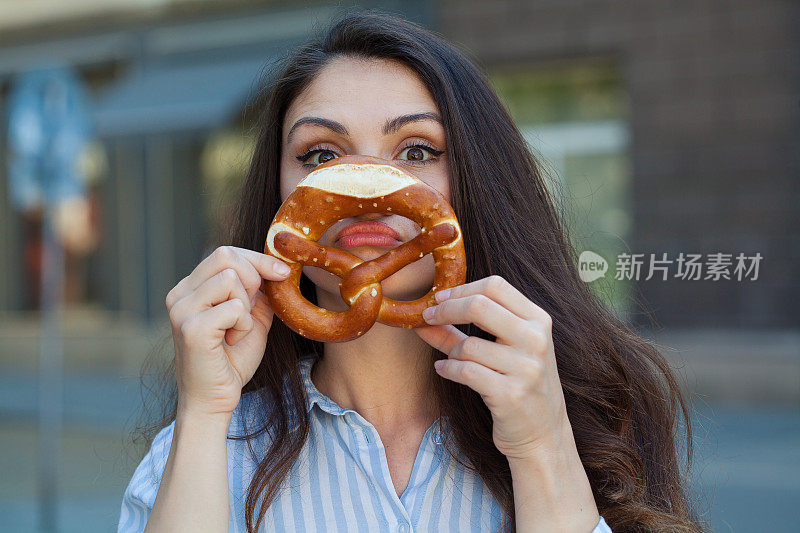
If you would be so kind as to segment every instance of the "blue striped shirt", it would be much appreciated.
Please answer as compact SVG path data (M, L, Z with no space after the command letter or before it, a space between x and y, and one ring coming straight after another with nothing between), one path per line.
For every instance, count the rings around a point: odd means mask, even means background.
M407 486L402 495L398 497L390 475L384 447L375 428L354 410L343 408L317 390L310 378L315 357L307 355L299 364L306 390L311 426L309 437L277 496L268 509L259 531L322 532L477 532L498 531L502 520L501 508L479 476L450 458L442 444L442 437L447 429L446 417L438 418L426 431L417 454ZM146 455L137 468L123 496L118 531L124 533L143 532L153 505L170 449L174 422L158 433ZM246 532L244 502L248 485L259 459L251 454L245 441L228 439L227 444L229 509L229 532ZM246 410L252 399L252 394L244 394L232 417L229 435L240 429L240 415L250 418ZM264 436L253 439L253 449L264 451L269 443ZM591 533L612 533L602 518Z

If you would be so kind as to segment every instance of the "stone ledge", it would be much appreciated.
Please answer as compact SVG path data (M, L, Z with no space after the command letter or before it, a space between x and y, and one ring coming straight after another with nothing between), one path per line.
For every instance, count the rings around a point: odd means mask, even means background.
M697 401L709 401L733 403L769 403L800 404L800 333L786 330L761 331L711 330L672 330L667 331L639 331L640 335L656 343L680 376L684 389Z

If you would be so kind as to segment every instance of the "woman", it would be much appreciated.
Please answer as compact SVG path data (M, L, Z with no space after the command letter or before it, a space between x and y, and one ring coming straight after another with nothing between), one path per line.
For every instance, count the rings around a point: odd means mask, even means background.
M596 532L656 530L699 531L699 525L688 504L676 452L676 410L687 413L670 369L655 349L622 325L592 294L576 273L573 255L540 174L518 130L477 68L441 38L407 21L378 13L343 16L324 35L293 54L268 95L252 166L243 187L228 246L218 248L170 291L166 298L175 346L177 402L125 492L119 531L245 531L553 531ZM283 263L261 252L269 225L280 204L315 165L352 153L387 158L442 192L456 211L466 243L468 283L437 294L438 305L424 315L429 325L411 330L377 324L357 340L320 344L298 336L274 317L259 287L262 279L283 280ZM373 213L337 221L319 242L345 248L368 261L393 247L366 234L336 239L343 227L366 221L380 222L397 232L396 245L414 238L420 227L391 213ZM385 297L415 300L431 288L434 266L430 254L382 282ZM300 287L308 300L331 310L346 310L335 275L306 266Z

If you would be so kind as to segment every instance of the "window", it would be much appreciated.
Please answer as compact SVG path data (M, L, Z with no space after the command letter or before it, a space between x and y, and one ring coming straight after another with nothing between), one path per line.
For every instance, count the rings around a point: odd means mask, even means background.
M613 275L617 254L628 251L627 241L630 229L630 213L631 173L628 156L629 132L627 121L627 98L622 87L620 73L614 61L600 60L564 61L527 65L504 66L490 70L490 80L540 162L548 186L563 208L562 213L577 254L589 250L601 255L609 265L605 276L591 283L591 288L601 296L622 319L630 312L627 304L632 287L630 282L615 280Z

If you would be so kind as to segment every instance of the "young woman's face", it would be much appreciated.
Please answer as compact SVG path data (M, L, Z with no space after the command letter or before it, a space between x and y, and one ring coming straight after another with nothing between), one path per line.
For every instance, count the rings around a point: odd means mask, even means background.
M281 193L283 201L316 165L337 157L356 154L372 156L394 161L398 166L438 190L450 202L448 166L445 155L445 134L438 109L427 88L414 72L401 63L383 60L340 57L333 60L319 73L309 87L292 102L284 117L281 165ZM331 226L319 240L321 244L344 249L365 260L375 259L401 243L385 246L368 245L354 246L336 238L343 227L360 221L375 220L387 224L398 233L403 243L418 235L421 227L409 219L387 212L376 212L343 219ZM405 267L382 282L384 296L400 300L415 299L424 295L431 287L434 277L434 258L429 254L420 260ZM303 271L319 289L338 295L339 278L317 267L305 266Z

